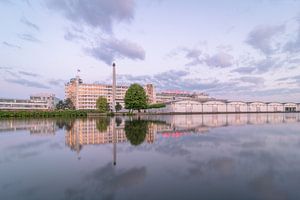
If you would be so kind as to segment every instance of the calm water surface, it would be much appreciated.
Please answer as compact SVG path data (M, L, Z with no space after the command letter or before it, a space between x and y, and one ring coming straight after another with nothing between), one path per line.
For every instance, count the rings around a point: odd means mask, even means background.
M300 116L298 112L288 114L248 114L202 115L151 116L138 118L109 118L65 120L46 119L18 120L0 120L0 200L18 199L22 200L87 199L190 199L239 199L244 200L263 199L300 199Z

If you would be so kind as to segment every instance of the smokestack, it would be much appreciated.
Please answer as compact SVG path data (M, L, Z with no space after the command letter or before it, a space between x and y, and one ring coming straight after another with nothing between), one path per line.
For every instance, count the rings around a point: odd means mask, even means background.
M115 112L116 100L116 71L115 67L116 69L116 64L114 63L112 64L113 70L113 76L112 91L112 111Z

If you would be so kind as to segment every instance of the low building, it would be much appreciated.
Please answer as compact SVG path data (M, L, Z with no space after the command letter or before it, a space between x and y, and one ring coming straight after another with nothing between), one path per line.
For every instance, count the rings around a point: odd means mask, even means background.
M43 93L45 94L40 94L32 95L31 94L30 99L0 99L0 109L3 110L50 110L55 108L55 102L57 101L54 94L49 94Z
M263 102L247 102L237 101L215 100L209 100L205 101L197 100L176 100L166 103L166 107L162 109L153 109L148 112L157 112L180 113L250 113L279 112L300 112L300 108L299 104L295 103L289 103L267 102L269 103Z
M38 94L30 95L30 100L34 101L35 102L41 102L46 101L48 104L48 109L55 109L55 105L58 103L59 99L55 97L55 95L54 94L44 93L40 93Z
M177 90L173 91L164 91L156 94L156 102L159 103L165 103L173 101L184 100L205 100L212 99L205 93L193 93L186 91L182 91Z

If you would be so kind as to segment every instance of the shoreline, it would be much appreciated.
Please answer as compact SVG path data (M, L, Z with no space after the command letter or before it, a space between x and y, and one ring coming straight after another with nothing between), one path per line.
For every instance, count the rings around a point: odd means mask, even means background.
M213 115L224 114L260 114L279 113L283 114L290 113L300 113L300 111L286 112L156 112L158 113L150 112L143 112L137 113L139 112L131 113L120 112L112 113L100 113L96 111L86 110L71 110L37 111L31 111L25 110L19 111L13 110L15 111L9 110L11 111L0 111L0 119L17 118L15 119L30 118L85 118L102 117L125 116L135 116L158 115L208 115L215 114Z

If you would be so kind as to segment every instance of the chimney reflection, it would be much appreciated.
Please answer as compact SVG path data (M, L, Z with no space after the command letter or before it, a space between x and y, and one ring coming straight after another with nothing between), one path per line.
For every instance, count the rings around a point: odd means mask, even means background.
M116 127L116 123L115 119L116 121L115 117L110 121L112 121L112 125L113 141L113 163L114 167L116 164L117 150L117 145L116 147L117 143L117 138Z

